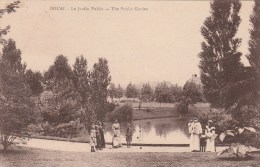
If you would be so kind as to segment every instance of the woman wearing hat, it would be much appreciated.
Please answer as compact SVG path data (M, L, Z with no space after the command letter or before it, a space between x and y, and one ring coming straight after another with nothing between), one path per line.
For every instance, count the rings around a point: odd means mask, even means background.
M113 134L112 142L112 146L115 148L120 147L122 146L121 141L120 126L120 125L117 120L116 118L112 126Z
M198 151L199 153L200 149L200 136L202 133L202 127L200 123L201 122L199 122L197 117L195 117L194 120L193 129L192 127L193 139L193 143L192 141L193 145L193 149L192 151L196 152Z
M215 152L215 137L214 139L215 133L215 127L213 126L213 122L214 121L210 120L208 121L208 125L206 125L206 129L205 133L207 138L206 149L207 152Z

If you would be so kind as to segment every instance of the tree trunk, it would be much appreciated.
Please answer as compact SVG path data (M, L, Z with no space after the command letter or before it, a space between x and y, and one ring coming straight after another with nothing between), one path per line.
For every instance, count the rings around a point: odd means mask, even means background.
M8 145L8 136L4 135L3 136L3 140L2 144L4 149L3 149L5 153L7 151Z
M4 152L6 152L8 147L7 143L3 143L4 150L3 148Z

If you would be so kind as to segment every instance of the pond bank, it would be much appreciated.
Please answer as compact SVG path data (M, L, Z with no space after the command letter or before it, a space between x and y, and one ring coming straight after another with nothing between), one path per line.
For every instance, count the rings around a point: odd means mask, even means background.
M41 139L32 139L25 145L21 144L18 146L33 148L37 148L51 150L65 151L80 152L89 152L90 150L90 145L87 143L72 142L64 141L51 140ZM134 144L131 148L127 148L124 144L122 148L112 149L112 148L111 144L107 144L105 149L99 152L190 152L189 148L188 146L174 145L142 145ZM222 146L221 147L217 147L217 151L221 151L228 147Z

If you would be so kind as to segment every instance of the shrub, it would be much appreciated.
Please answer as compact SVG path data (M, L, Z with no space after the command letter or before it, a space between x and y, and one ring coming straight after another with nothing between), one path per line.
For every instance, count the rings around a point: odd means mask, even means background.
M107 115L107 120L110 121L114 121L114 119L118 119L118 121L122 122L126 121L130 121L129 122L133 120L133 109L131 105L129 104L124 104L126 105L116 107L114 111L113 111Z
M83 128L83 126L78 119L74 121L70 121L69 123L61 123L58 125L54 125L47 123L49 122L42 123L36 126L30 126L30 131L35 134L37 134L37 133L44 136L50 136L66 138L72 138L77 137L80 132Z
M149 112L153 111L149 108L146 108L145 111L149 113Z

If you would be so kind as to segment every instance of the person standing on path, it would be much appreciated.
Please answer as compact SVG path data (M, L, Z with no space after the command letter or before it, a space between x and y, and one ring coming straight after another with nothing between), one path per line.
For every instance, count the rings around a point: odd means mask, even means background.
M192 130L193 130L194 121L191 119L188 124L188 131L190 135L190 151L193 151L193 146L194 148L193 144L194 146L193 141L193 134Z
M91 152L95 152L96 138L96 136L95 125L92 125L90 132L90 140Z
M201 122L199 122L197 117L195 117L194 120L193 129L192 127L193 139L193 143L192 141L193 145L193 150L191 151L195 152L199 152L200 150L200 136L202 133L202 127L200 123Z
M99 121L98 126L99 124L99 129L101 140L101 148L105 148L105 144L104 131L104 127L101 121Z
M120 126L120 125L117 120L116 118L112 126L113 134L112 142L112 146L115 148L121 147L122 146L121 141Z
M96 138L96 142L97 140L96 145L96 150L102 150L101 145L101 137L99 129L99 126L97 125L95 126Z
M215 133L215 127L213 126L213 122L214 121L210 120L208 121L208 125L206 125L206 134L205 132L207 139L206 148L206 152L215 152L215 137L214 139Z
M132 140L132 130L131 125L132 124L128 123L128 126L126 130L126 136L127 148L130 148Z

